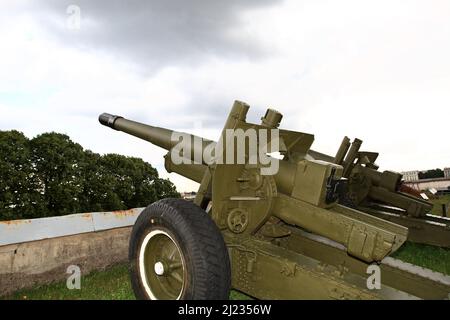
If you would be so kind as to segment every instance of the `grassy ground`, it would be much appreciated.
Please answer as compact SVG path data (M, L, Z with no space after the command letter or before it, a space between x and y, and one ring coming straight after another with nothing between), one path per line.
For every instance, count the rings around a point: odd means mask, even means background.
M81 290L68 290L66 286L66 282L62 282L43 286L32 289L20 291L3 299L14 300L135 300L132 290L128 272L127 265L118 265L107 270L93 272L81 278ZM235 300L244 300L250 298L236 291L230 292L230 299Z
M16 293L7 299L56 300L83 300L87 299L100 300L104 299L109 300L129 300L134 299L126 265L119 265L104 271L95 271L81 278L81 290L68 290L66 286L66 282L62 282L22 291Z
M65 282L58 283L18 292L6 298L8 299L53 300L74 300L79 299L83 300L87 299L100 300L130 300L134 299L130 283L126 265L119 265L104 271L94 272L82 278L81 286L81 290L67 290ZM446 249L420 244L407 243L393 255L396 258L437 271L450 275L450 249ZM236 291L232 291L230 295L230 299L237 300L248 299L250 298Z
M407 262L430 269L436 271L449 275L450 275L450 249L427 245L423 244L419 244L407 242L396 252L391 256L403 261Z

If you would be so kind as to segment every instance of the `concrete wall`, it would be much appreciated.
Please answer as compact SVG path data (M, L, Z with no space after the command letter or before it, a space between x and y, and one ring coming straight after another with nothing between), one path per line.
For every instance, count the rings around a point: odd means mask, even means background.
M143 208L126 211L86 214L49 218L0 222L0 296L7 295L17 290L67 279L67 266L76 265L80 267L82 276L92 271L106 268L110 266L127 260L128 250L128 244L131 227Z

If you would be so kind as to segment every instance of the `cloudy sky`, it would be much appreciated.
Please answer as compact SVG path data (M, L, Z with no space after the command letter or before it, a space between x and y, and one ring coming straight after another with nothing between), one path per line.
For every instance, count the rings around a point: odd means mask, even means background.
M106 1L78 0L1 0L0 8L0 130L18 129L30 137L49 131L64 132L84 147L99 153L119 153L143 158L155 166L163 177L169 177L181 191L192 190L196 185L174 174L167 175L163 167L163 150L119 132L115 132L98 124L97 117L102 112L114 113L146 123L194 133L216 140L229 109L236 98L251 104L249 120L257 122L268 106L276 108L285 115L281 127L315 134L314 149L334 155L344 135L364 140L362 149L381 152L378 162L382 169L405 170L450 166L450 148L448 142L450 120L450 2L445 0L421 1L410 0L368 1L231 0L223 1L201 0L112 0Z

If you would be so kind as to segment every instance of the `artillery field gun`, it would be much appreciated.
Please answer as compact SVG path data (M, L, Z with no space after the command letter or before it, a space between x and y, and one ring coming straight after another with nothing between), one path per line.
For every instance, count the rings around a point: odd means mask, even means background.
M401 180L403 175L390 171L379 172L375 162L378 157L378 153L372 152L359 152L362 142L359 138L350 143L349 137L344 137L335 157L310 150L309 153L312 158L322 160L341 165L344 167L343 177L347 179L347 184L341 191L339 202L345 205L404 226L409 229L408 240L415 242L450 248L450 218L431 215L432 204L420 198L420 192L404 185Z
M359 167L372 182L372 188L357 199L378 199L414 214L420 214L429 204L402 194L401 202L396 188L399 178L393 173L380 173L374 168L375 154L359 152L358 141L348 150L347 139L334 158L310 150L315 136L306 133L277 129L283 115L269 108L259 124L246 123L249 106L236 100L226 121L218 143L195 136L143 124L108 114L100 115L99 121L104 125L148 141L167 150L164 167L170 172L175 172L200 183L194 203L179 199L164 199L148 206L137 219L131 235L129 252L131 280L137 299L227 299L231 287L254 297L262 299L448 299L450 292L450 277L388 257L400 247L408 238L408 228L374 216L364 202L352 202L352 208L339 203L344 198L352 198L354 190L359 196L358 189L351 179ZM267 155L277 151L283 156L281 160ZM410 203L416 206L410 212ZM358 209L364 203L364 212Z

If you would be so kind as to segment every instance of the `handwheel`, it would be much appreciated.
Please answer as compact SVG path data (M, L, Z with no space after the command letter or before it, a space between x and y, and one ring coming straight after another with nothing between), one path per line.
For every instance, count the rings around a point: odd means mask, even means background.
M227 248L221 233L214 222L205 211L191 202L180 199L163 199L147 207L139 216L132 230L130 241L129 252L130 273L133 290L137 299L166 300L192 300L197 299L204 300L208 299L215 300L228 299L231 282L230 263Z

